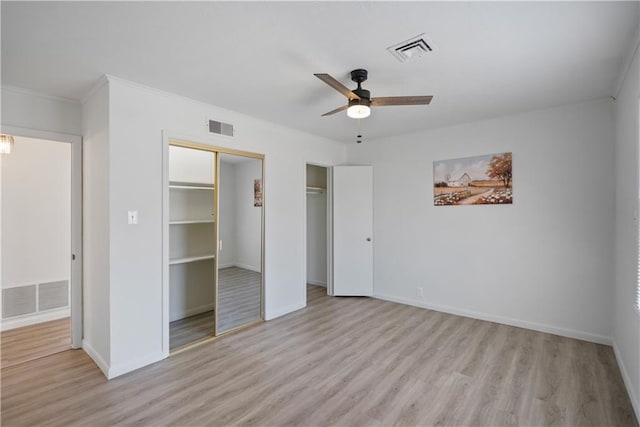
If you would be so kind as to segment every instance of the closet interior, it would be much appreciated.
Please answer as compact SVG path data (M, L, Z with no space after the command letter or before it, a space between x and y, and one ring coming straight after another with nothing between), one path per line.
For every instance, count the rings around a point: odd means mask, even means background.
M169 147L169 348L173 350L263 320L262 259L263 255L262 174L263 160L261 155L240 152L226 153L212 147L195 144L174 142Z
M328 239L327 226L327 167L306 164L306 195L307 237L306 241L307 249L307 284L318 286L327 287L327 243Z

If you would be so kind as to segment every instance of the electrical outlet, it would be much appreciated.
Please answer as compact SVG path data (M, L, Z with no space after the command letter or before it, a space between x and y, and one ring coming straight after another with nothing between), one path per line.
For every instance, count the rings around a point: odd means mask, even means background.
M416 295L419 297L423 297L423 288L421 287L417 287L416 290Z

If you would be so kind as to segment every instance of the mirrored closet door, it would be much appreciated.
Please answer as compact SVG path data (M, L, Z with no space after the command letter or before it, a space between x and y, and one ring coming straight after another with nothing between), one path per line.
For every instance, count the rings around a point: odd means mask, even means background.
M168 244L168 284L164 291L168 294L168 331L169 351L244 327L263 320L263 155L170 139L169 151Z
M220 153L218 166L219 206L217 224L219 236L218 257L216 330L218 334L230 331L253 323L262 319L262 274L263 180L263 158L236 154Z

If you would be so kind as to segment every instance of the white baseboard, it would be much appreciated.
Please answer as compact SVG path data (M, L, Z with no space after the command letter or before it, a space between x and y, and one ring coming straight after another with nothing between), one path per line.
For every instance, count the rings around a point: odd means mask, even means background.
M258 267L248 265L240 263L229 263L225 264L219 264L217 269L221 269L233 267L237 267L256 272L260 273L260 268Z
M380 299L403 304L472 318L482 320L548 333L552 334L611 346L614 343L611 337L575 330L569 329L543 324L478 312L446 306L437 305L383 294L374 294L374 298Z
M109 366L108 365L95 349L91 346L89 342L83 339L82 344L82 348L89 356L94 362L106 377L109 378L108 374L109 370Z
M192 308L176 313L172 313L170 316L170 322L192 316L209 311L215 310L215 305L216 304L212 303Z
M629 376L623 360L620 355L616 344L614 339L613 348L617 363L620 369L623 380L634 410L636 415L636 419L640 419L640 402L633 388L631 380Z
M306 307L306 303L303 301L294 304L271 311L267 311L265 314L265 320L271 320L293 312L301 309Z
M258 267L253 266L240 263L235 263L235 266L241 268L252 271L260 273L260 268Z
M117 377L127 373L149 365L164 359L166 356L160 351L135 360L124 363L114 365L109 368L107 378L110 380Z
M109 366L93 347L85 340L83 340L82 347L85 352L90 356L105 376L109 380L119 376L162 360L167 357L161 352L158 352L133 361L111 366Z
M327 287L327 283L322 281L307 280L307 284L324 287L326 288Z
M5 331L17 328L54 320L70 317L70 307L65 307L67 308L56 309L25 315L4 319L0 323L0 330Z

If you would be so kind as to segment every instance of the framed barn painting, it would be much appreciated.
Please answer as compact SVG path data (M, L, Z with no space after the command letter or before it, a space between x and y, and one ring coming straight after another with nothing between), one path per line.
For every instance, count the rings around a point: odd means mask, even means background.
M513 204L512 152L501 153L439 161L433 163L434 206L459 205Z

